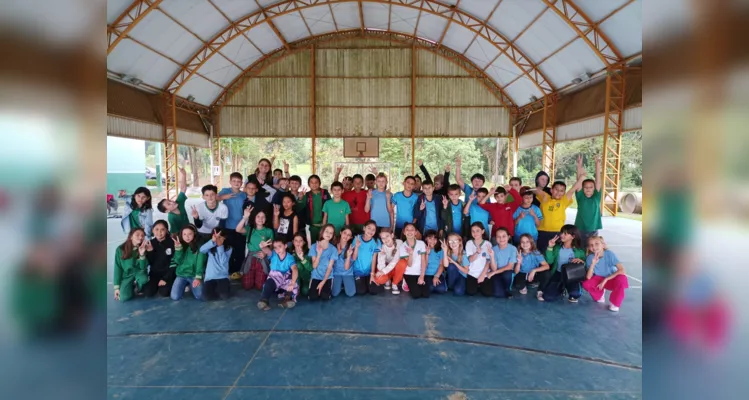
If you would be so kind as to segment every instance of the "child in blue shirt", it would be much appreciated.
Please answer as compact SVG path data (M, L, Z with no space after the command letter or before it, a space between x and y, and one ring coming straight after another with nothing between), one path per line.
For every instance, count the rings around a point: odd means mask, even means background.
M387 188L388 181L386 175L383 173L379 173L376 179L376 188L368 190L365 208L365 212L370 213L371 218L376 222L376 228L389 228L392 226L393 212L391 200L392 200L392 194Z
M224 245L227 233L225 229L217 228L213 230L212 239L201 246L200 252L207 255L208 259L204 277L204 282L203 295L205 300L213 300L217 298L224 300L228 299L230 295L229 266L229 262L233 249L228 244Z
M394 232L396 239L402 239L402 232L403 228L406 223L414 223L414 208L419 196L413 193L413 188L416 180L411 176L407 176L403 182L404 190L393 195L390 202L395 206L395 213L391 215L391 226L395 227Z
M434 230L427 230L424 237L427 249L427 265L425 273L425 280L430 292L435 293L443 293L447 292L447 282L444 276L444 272L445 268L443 264L444 257L444 253L442 249L442 245L438 239L438 233ZM430 181L424 181L425 183Z
M541 210L537 206L533 205L534 194L530 191L525 191L522 195L522 204L518 207L513 216L516 226L514 239L515 245L519 245L520 239L523 234L528 234L535 241L538 237L538 227L543 217Z
M327 224L322 227L319 240L310 247L309 255L312 259L312 266L313 268L308 296L309 301L315 301L319 299L328 300L332 297L332 285L331 276L334 264L339 254L335 246L332 242L335 236L335 228L332 224Z
M509 230L504 227L499 227L496 232L495 236L497 244L493 248L493 259L492 270L488 275L488 279L492 281L494 297L512 298L511 286L512 278L518 254L517 248L510 243L511 241Z
M352 259L354 252L354 248L351 244L353 233L352 229L345 225L340 232L340 237L336 246L337 256L334 263L332 289L332 296L335 297L339 295L344 288L347 297L353 297L356 293L356 289Z
M523 295L527 294L527 287L529 283L539 282L548 280L549 270L549 266L544 257L537 249L535 242L531 235L526 233L520 236L519 250L517 254L517 263L515 267L515 278L513 284L513 288L519 291ZM541 289L537 293L537 298L542 297L543 293Z
M377 260L377 256L380 250L380 241L375 237L377 229L377 223L373 220L369 220L363 226L363 233L357 236L353 244L354 252L352 257L356 294L365 294L370 292L370 287L374 287L375 291L378 291L377 285L373 284Z
M269 301L270 297L276 292L279 298L283 299L279 305L283 308L293 308L296 304L296 298L299 288L297 283L298 273L295 257L287 252L287 246L282 239L274 239L272 243L273 250L270 249L270 240L261 243L262 250L270 260L270 271L264 284L260 300L257 304L258 308L264 311L270 310Z
M461 236L457 233L450 233L445 240L441 242L443 248L445 249L443 257L443 266L447 271L447 284L449 289L453 290L454 295L461 296L465 294L467 276L469 269L470 262L463 246L463 242Z
M598 236L593 236L589 238L589 248L593 251L588 256L586 262L588 269L586 279L582 285L585 290L589 292L594 301L599 303L603 303L605 294L604 290L610 290L611 292L609 299L610 304L609 310L616 313L624 299L624 291L629 287L627 277L623 266L616 255L612 251L608 250L602 237Z

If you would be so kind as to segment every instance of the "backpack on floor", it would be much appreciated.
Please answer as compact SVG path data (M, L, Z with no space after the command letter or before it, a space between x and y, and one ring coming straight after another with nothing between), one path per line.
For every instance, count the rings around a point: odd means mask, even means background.
M560 278L561 274L553 274L551 279L543 290L543 298L545 302L552 302L556 301L560 299L564 291L564 284Z
M586 272L585 264L579 263L568 263L563 265L561 270L562 276L564 281L570 283L579 283L585 280Z

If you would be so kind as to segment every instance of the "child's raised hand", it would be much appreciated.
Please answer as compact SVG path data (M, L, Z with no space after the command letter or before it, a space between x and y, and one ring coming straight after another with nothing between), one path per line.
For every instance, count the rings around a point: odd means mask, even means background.
M531 207L527 213L534 217L538 217L537 216L534 209L532 208Z
M462 165L462 160L460 156L458 156L460 155L456 156L456 166L458 166L458 167Z
M151 241L149 240L145 240L146 246L146 251L149 252L153 251L153 247Z
M354 247L352 247L350 246L347 252L347 257L350 258L353 256L354 251Z
M494 252L492 248L488 248L486 252L487 256L487 258L492 258L494 256Z
M421 159L417 161L417 164L420 168L423 164L423 159L422 161Z
M519 250L518 252L517 258L517 262L519 265L522 264L523 260L522 254Z
M426 206L425 203L425 199L422 199L422 201L420 205L420 210L422 211L424 210Z
M253 210L253 207L251 206L249 206L245 208L243 212L243 217L245 218L249 218Z
M199 218L199 214L197 209L196 206L193 205L191 208L191 213L194 219L198 219Z
M450 172L451 164L449 164L449 163L445 165L444 170L446 172Z
M215 240L216 245L218 246L222 246L225 240L225 239L222 235L218 234L217 233Z
M475 190L474 193L473 191L469 197L469 202L471 202L475 200L476 199L476 195Z
M145 238L144 240L140 245L138 248L138 251L140 256L144 256L147 250L146 248L146 244L147 240Z
M448 203L449 201L447 197L443 197L442 200L442 204L443 208L447 208L448 207Z
M287 173L289 172L289 164L285 161L283 161L283 164L284 172Z
M448 250L448 247L445 240L444 239L440 239L440 241L442 248L446 250L447 248Z
M413 248L409 247L407 244L406 249L407 254L411 255L413 252Z
M272 207L274 207L274 216L279 216L280 214L280 206L276 204Z
M555 235L548 243L548 247L554 248L553 247L555 246L556 242L559 238L559 235Z
M341 173L343 169L343 165L340 165L336 167L336 173L339 174Z
M373 196L372 189L368 189L370 190L367 190L367 201L369 202L372 198Z

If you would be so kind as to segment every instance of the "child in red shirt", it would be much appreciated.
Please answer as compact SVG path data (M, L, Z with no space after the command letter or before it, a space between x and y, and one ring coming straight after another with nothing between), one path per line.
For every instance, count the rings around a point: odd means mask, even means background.
M367 203L367 190L362 190L364 183L364 178L359 174L353 175L353 189L345 192L341 196L344 201L348 202L351 209L350 224L354 235L362 234L364 225L370 218L370 213L365 211L365 207Z
M510 232L510 236L514 236L515 223L512 216L521 203L521 195L514 189L508 185L504 187L497 187L494 193L494 197L497 203L486 203L490 196L485 196L479 206L489 213L493 224L491 238L496 237L496 231L501 227L505 228ZM514 200L510 203L505 203L508 190Z

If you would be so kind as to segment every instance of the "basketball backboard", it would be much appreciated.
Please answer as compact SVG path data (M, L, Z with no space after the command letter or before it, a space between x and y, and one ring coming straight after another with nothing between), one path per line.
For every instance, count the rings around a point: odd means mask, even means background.
M346 137L343 137L343 156L346 158L379 158L379 138Z

